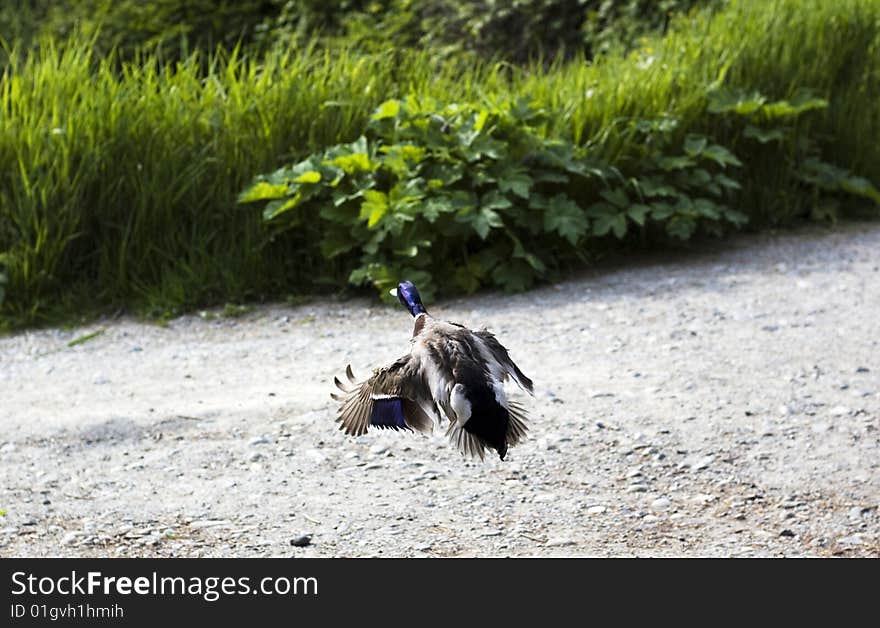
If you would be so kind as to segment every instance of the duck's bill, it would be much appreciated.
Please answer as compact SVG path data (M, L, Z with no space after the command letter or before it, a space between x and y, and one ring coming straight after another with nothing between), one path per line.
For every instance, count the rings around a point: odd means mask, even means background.
M393 297L397 297L398 295L397 289L395 288L394 288L389 291L389 294L393 296Z

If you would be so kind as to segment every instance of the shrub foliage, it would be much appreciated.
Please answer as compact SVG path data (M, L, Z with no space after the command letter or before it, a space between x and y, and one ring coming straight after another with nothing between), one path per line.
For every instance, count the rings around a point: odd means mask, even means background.
M438 287L470 292L486 284L517 292L577 261L583 261L594 239L652 232L685 241L700 229L714 234L748 223L748 215L728 205L728 199L743 187L738 172L743 164L731 151L706 135L691 133L676 141L677 118L629 120L625 133L632 144L644 148L637 158L619 166L591 157L589 149L546 136L546 113L522 99L483 105L440 105L432 99L413 97L381 103L356 141L327 148L293 165L259 177L239 195L242 203L265 201L262 217L277 233L301 228L305 223L318 226L321 254L328 259L350 256L350 283L374 285L382 294L405 278L416 281L430 294ZM769 102L762 95L713 90L709 95L708 114L742 116L741 134L759 144L791 142L790 124L804 114L827 107L827 102L801 91L790 101ZM823 203L839 202L827 194L848 193L880 201L880 193L866 180L820 160L806 136L797 147L801 161L790 164L790 176L811 188Z

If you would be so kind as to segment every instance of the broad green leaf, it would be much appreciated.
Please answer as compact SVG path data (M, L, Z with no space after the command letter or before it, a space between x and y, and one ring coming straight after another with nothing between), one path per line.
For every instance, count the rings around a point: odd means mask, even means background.
M482 207L477 212L466 216L462 216L462 222L465 217L483 241L486 239L491 229L494 228L502 227L503 223L501 217L492 208Z
M457 286L459 287L467 293L472 293L479 288L480 284L479 276L476 274L472 263L467 265L458 266L454 275L454 280Z
M483 164L477 164L472 167L471 172L472 185L476 187L483 187L488 186L495 187L497 183L497 179L493 172L483 166Z
M625 235L628 229L628 225L624 214L619 214L616 218L614 223L612 226L615 235L618 239L622 239Z
M658 221L664 221L674 214L675 210L669 203L661 202L655 202L651 204L651 218Z
M679 172L683 180L682 183L691 188L701 188L707 186L712 180L712 175L704 169L699 168Z
M637 203L630 206L627 211L628 217L641 226L644 225L647 214L651 212L652 208L647 205Z
M522 252L521 254L515 256L519 258L524 259L533 269L539 273L543 273L546 269L546 265L535 255L531 253L526 252Z
M320 217L331 222L345 225L349 225L357 221L360 211L351 204L322 203L318 211ZM362 197L362 192L352 196L358 198Z
M864 178L852 176L846 176L841 181L840 187L844 191L856 195L871 199L876 203L880 205L880 192L871 182Z
M791 101L783 100L765 105L762 112L766 118L771 119L797 116L808 111L820 109L824 109L828 107L828 101L817 97L808 90L800 90L792 97Z
M723 192L722 188L714 181L711 181L703 186L702 191L708 193L713 196L718 197L722 196Z
M805 160L802 168L799 174L801 179L807 182L829 191L837 191L843 179L848 176L848 172L813 156Z
M259 181L250 186L241 193L238 198L239 202L244 203L265 200L279 199L287 195L289 188L288 184L274 184L263 181Z
M513 206L512 202L497 190L492 190L483 195L480 201L480 205L482 208L493 209L507 209Z
M427 199L420 205L420 212L428 222L433 223L443 213L454 213L457 209L449 197L444 196L434 196Z
M742 166L742 164L736 156L726 148L720 145L716 144L708 147L702 153L703 157L710 159L724 168L728 165L738 166Z
M389 207L387 194L374 190L368 190L364 192L364 201L361 207L361 218L368 218L367 227L372 228L379 222L388 211Z
M349 251L355 248L358 244L357 239L346 233L338 232L334 231L326 235L321 242L321 251L323 256L329 260L341 254Z
M702 216L709 219L716 220L721 217L717 204L709 199L703 198L696 198L693 203L693 208Z
M673 116L653 119L642 119L636 120L631 123L637 131L648 135L660 133L661 134L668 134L675 130L679 125L679 120Z
M651 197L664 197L673 196L679 193L677 189L658 177L651 177L643 179L634 179L633 184L644 196Z
M722 88L710 91L708 95L709 101L707 109L710 113L734 113L740 115L750 115L760 110L766 101L766 98L757 92L746 93L742 90L731 90Z
M742 212L732 209L725 207L723 211L724 218L728 221L739 227L748 223L748 216Z
M620 214L606 214L595 220L593 227L593 233L597 236L602 236L607 235L612 230L617 238L623 238L627 230L626 214L618 213Z
M685 138L684 149L686 154L693 157L701 154L708 144L708 140L705 136L690 134Z
M322 165L322 169L321 178L326 182L325 184L332 188L336 188L344 178L346 174L344 170L340 167L324 162Z
M333 191L332 196L332 201L334 206L338 207L363 196L364 190L358 190L352 193L348 193L338 189Z
M528 98L520 97L510 105L509 110L510 115L516 120L521 121L532 121L543 113L543 110L534 108L531 102Z
M270 221L296 207L301 199L301 194L297 193L293 198L274 200L267 204L263 212L263 219L266 221Z
M589 222L585 213L576 203L563 194L558 194L547 201L544 213L544 231L549 232L555 232L567 240L570 244L575 245L584 236L589 226Z
M400 111L401 105L400 101L394 99L383 102L377 109L371 119L375 121L397 117Z
M665 171L669 171L691 167L696 164L689 156L662 156L658 161L658 166ZM704 155L704 156L708 156L708 149Z
M810 219L817 222L822 221L828 221L832 223L836 223L840 213L840 204L839 199L824 197L817 200L813 205L810 212Z
M431 164L427 171L431 179L436 179L442 181L445 185L450 186L461 180L464 175L464 164L460 163L447 163Z
M468 161L473 162L483 157L487 157L494 160L503 160L507 155L508 147L506 143L487 136L481 136L477 138L463 151Z
M321 176L320 172L311 170L303 173L294 179L294 182L301 183L309 183L313 184L321 181Z
M515 259L507 263L500 264L496 266L492 273L493 280L505 290L512 292L522 291L528 288L534 281L535 273L533 269L525 262L519 259Z
M743 133L744 137L754 139L763 144L773 141L780 141L785 139L785 132L780 128L776 127L768 129L763 129L754 125L749 124L745 128Z
M600 191L600 196L613 205L619 208L623 209L629 206L630 202L625 192L620 188L614 188L612 189L605 189Z
M503 192L510 192L521 198L525 199L529 198L531 188L533 184L533 179L528 175L523 172L517 171L512 171L501 177L498 181L498 187Z
M262 179L272 184L287 184L291 177L291 168L283 167L276 170Z
M488 118L489 114L487 110L483 109L478 115L474 124L474 129L481 132Z
M616 216L609 214L605 214L604 216L600 216L593 221L593 235L600 236L608 235L609 232Z
M600 201L590 206L585 210L585 214L590 218L597 219L607 216L613 215L619 211L619 209L607 203Z
M569 182L569 176L563 173L556 171L543 169L531 170L531 175L536 182L549 183L560 183L564 184Z
M339 167L345 172L351 174L362 172L369 172L375 169L376 165L369 157L366 152L357 152L349 154L340 155L327 162L331 165Z
M410 245L400 248L393 250L394 255L401 257L413 257L417 256L419 251L418 246L414 245Z
M695 231L697 226L696 221L692 218L684 216L673 216L670 221L666 223L666 230L669 235L685 240L691 237Z
M725 188L732 190L737 190L742 189L741 184L737 181L723 174L715 174L715 181L720 185Z

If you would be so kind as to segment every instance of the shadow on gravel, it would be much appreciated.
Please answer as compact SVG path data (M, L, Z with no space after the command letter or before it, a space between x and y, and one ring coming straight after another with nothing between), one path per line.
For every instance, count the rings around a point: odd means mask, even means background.
M157 441L190 429L196 421L204 420L194 417L179 416L166 418L152 423L145 423L124 417L117 417L86 425L79 430L60 429L52 437L33 444L40 445L52 444L69 449L79 449L96 445L107 445L112 446L146 440Z

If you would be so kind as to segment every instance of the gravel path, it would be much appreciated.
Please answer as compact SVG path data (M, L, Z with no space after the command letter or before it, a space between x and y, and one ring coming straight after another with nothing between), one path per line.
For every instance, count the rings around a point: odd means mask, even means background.
M515 296L488 295L427 305L435 316L493 329L536 386L536 398L524 400L532 415L531 438L502 461L476 463L463 458L442 438L380 432L353 439L336 431L330 381L350 361L358 375L407 351L411 323L406 312L363 300L259 308L238 319L183 317L163 328L128 320L99 322L74 330L41 330L0 338L0 511L0 556L632 556L880 556L880 365L877 334L880 305L880 225L864 223L827 231L815 228L779 235L743 236L687 254L663 254L618 266L609 263L574 280ZM68 342L99 329L104 333L72 347Z

